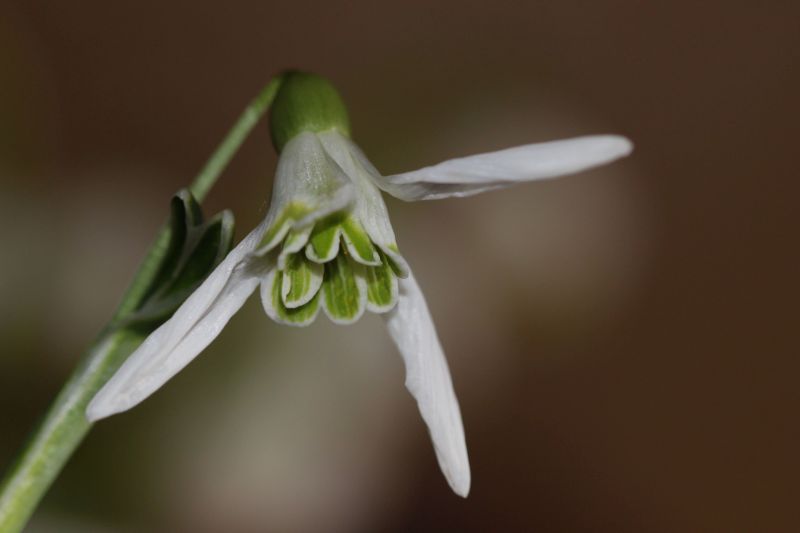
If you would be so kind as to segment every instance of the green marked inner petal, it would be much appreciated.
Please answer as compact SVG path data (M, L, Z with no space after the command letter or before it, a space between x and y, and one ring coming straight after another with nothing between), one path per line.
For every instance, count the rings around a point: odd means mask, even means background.
M256 248L256 254L262 255L274 248L284 237L294 222L301 219L311 212L311 208L298 202L292 202L283 208L283 210L270 225Z
M276 321L287 325L304 326L313 322L319 310L319 290L306 304L293 308L289 308L284 305L281 296L283 281L283 273L278 270L275 274L271 290L271 306L276 316L272 317Z
M310 238L309 244L306 248L306 256L313 261L322 263L330 261L338 254L340 238L342 232L341 223L346 215L342 213L336 213L323 219L316 224Z
M293 309L301 306L307 303L317 294L322 283L324 272L323 265L311 262L300 253L291 255L287 261L286 268L282 275L281 294L282 301L286 308Z
M312 226L309 226L301 230L293 229L288 233L283 245L282 251L288 253L294 253L299 251L304 247L308 240L312 230Z
M380 244L380 246L384 259L388 260L389 265L397 277L404 279L408 277L409 273L409 267L405 260L400 253L396 244L390 244L385 246Z
M300 229L291 229L284 240L278 260L278 267L281 271L286 269L287 261L290 256L303 249L309 239L313 226L307 226L306 228Z
M349 324L355 322L363 314L366 303L366 288L364 279L362 275L357 275L356 269L364 268L350 260L342 253L337 255L335 259L325 264L325 274L321 292L323 296L323 303L326 313L333 322L340 324Z
M377 266L381 264L381 259L377 251L366 232L358 221L352 217L347 217L342 224L342 228L348 250L353 258L360 263L368 265Z
M378 313L384 313L389 311L396 305L398 296L398 285L397 278L393 270L387 257L382 255L383 263L379 266L365 268L365 275L367 287L367 307L370 311Z

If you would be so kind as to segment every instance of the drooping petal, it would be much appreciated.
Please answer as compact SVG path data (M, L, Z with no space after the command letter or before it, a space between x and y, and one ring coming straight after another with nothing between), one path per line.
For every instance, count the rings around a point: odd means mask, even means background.
M625 137L614 135L595 135L521 146L494 152L450 160L414 171L382 177L378 173L375 181L379 187L393 196L406 201L439 199L449 197L464 197L490 190L507 187L517 183L552 178L575 173L616 160L629 154L632 150L632 143Z
M87 418L92 421L127 410L144 400L189 363L217 337L230 318L237 312L258 285L258 268L249 260L265 228L263 223L238 244L191 296L181 305L171 318L154 331L126 361L97 394L87 408Z
M406 366L406 387L416 400L422 417L428 428L440 467L453 491L464 498L469 492L471 477L462 421L446 360L425 300L413 274L409 273L408 277L399 281L399 299L396 308L386 315L388 329L401 354Z
M258 253L262 255L274 248L286 236L290 229L303 230L315 222L352 204L355 198L354 189L350 181L336 161L329 156L314 133L306 132L293 137L285 146L279 160L273 187L272 199L267 217L268 228L258 248Z
M398 253L395 235L391 224L386 206L381 195L380 190L376 187L374 175L379 177L377 171L353 142L335 130L317 134L327 153L340 165L357 190L356 197L355 214L372 241L376 245L387 255L398 268L401 278L406 276L408 269L408 265L402 256Z

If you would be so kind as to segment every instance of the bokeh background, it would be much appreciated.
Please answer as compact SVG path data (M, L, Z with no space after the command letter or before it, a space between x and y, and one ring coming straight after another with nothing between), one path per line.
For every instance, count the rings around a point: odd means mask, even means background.
M751 532L800 530L798 467L797 218L797 154L800 81L800 7L797 3L580 1L234 2L5 1L0 4L0 470L5 468L92 338L107 320L167 210L170 195L189 181L246 103L274 73L291 66L330 76L350 106L355 139L385 173L407 170L452 157L525 143L591 133L624 133L637 143L633 157L597 171L461 200L408 204L388 199L400 245L424 287L449 359L464 417L473 471L473 490L466 501L452 495L440 473L423 424L404 389L402 364L377 318L369 315L353 328L336 327L323 318L304 331L271 324L254 298L207 352L141 407L97 425L51 490L28 529L32 532L450 532ZM240 237L264 215L276 159L263 123L247 142L205 204L208 213L233 208Z

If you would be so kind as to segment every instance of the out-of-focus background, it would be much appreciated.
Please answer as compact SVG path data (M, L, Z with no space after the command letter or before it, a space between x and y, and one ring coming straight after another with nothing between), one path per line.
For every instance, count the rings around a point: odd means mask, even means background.
M464 415L474 486L466 501L452 495L440 473L423 424L403 386L403 367L378 318L371 316L346 329L322 319L303 331L276 326L252 299L208 351L141 407L98 424L48 494L28 529L32 532L420 532L437 531L748 532L799 531L797 287L797 154L800 81L800 9L797 3L696 2L570 1L522 2L85 2L6 1L0 4L0 457L3 470L111 312L166 212L170 195L189 181L252 95L276 72L290 66L330 76L349 104L355 139L384 173L413 169L448 158L532 142L607 131L627 135L637 143L633 157L593 172L461 200L409 204L387 199L400 245L425 290L447 353ZM264 123L256 130L205 203L208 214L229 207L235 212L239 237L264 215L276 158Z

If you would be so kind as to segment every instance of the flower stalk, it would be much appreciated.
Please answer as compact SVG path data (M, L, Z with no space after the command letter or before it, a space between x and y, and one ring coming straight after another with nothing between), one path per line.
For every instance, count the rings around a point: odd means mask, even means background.
M168 224L161 228L112 318L86 352L39 425L31 435L0 485L0 533L14 533L22 530L47 490L93 425L84 414L89 402L126 359L159 323L130 320L146 298L170 250L170 243L174 236L174 228ZM283 77L277 77L270 81L246 108L190 185L189 191L198 202L203 200L246 138L270 106L282 82Z

